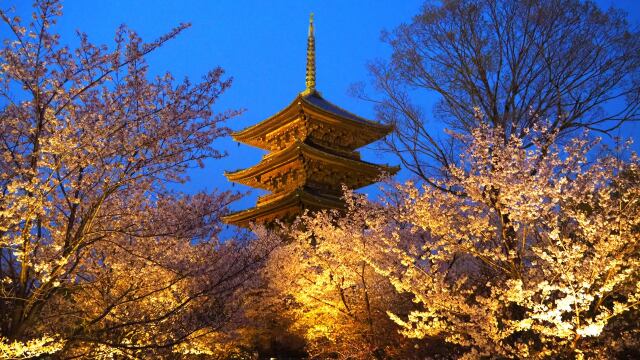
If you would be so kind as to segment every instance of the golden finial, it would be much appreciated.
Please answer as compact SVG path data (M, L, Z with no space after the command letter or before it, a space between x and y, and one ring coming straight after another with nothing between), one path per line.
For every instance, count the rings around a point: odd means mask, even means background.
M303 95L309 94L315 92L316 81L315 78L315 42L313 20L313 12L310 15L308 35L307 52L306 77L306 88L304 92L303 90Z

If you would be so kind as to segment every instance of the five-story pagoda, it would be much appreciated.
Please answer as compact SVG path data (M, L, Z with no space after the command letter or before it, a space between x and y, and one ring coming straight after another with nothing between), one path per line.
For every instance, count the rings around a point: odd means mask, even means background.
M229 180L272 192L259 198L255 207L228 215L222 219L227 223L245 227L252 223L269 223L277 219L287 221L302 213L306 209L313 211L317 210L343 207L342 185L355 189L374 183L382 174L394 174L398 168L362 161L356 149L382 138L392 131L392 127L361 118L325 100L315 88L315 45L313 19L311 14L308 37L306 80L306 89L296 97L292 103L273 116L253 126L232 134L235 140L269 151L256 166L224 174Z

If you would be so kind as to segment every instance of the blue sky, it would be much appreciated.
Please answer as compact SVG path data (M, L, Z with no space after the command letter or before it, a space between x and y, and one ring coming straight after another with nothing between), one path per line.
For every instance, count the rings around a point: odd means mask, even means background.
M135 30L146 40L153 40L181 22L191 22L192 27L151 55L148 60L153 73L172 72L177 79L187 76L195 80L219 64L234 78L233 86L221 99L217 109L247 109L243 115L229 123L230 128L238 130L267 118L289 104L304 87L306 40L309 13L315 12L317 63L317 87L327 99L363 117L374 119L373 105L349 96L347 90L351 83L368 80L366 64L374 59L388 57L390 49L380 41L380 32L384 29L391 30L401 23L409 21L420 8L422 0L387 1L375 0L258 1L240 0L128 0L70 0L63 2L63 16L59 21L56 30L61 34L62 42L75 44L75 30L85 31L93 43L112 45L115 28L124 23ZM243 144L239 146L230 139L223 139L216 145L229 151L229 156L225 159L208 161L205 168L190 171L191 180L178 188L189 192L213 188L243 190L249 189L237 184L233 188L223 175L223 171L247 167L257 163L265 152ZM605 8L612 5L627 11L633 24L640 24L640 0L599 0L599 4ZM363 156L367 161L398 164L397 160L365 149ZM29 1L12 1L19 14L26 18L30 11ZM258 191L234 204L235 209L253 206ZM634 136L639 141L640 126L634 125L625 128L620 136ZM408 174L401 172L400 178L406 178Z

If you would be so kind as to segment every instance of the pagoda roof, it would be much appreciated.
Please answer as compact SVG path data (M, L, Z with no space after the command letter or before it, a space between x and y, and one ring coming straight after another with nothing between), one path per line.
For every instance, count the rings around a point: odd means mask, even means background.
M318 91L312 91L307 93L301 93L285 108L274 115L254 125L237 132L232 132L232 137L237 141L243 142L267 150L273 150L275 147L264 141L261 137L266 134L279 128L283 127L299 118L301 114L305 114L314 113L322 115L319 119L329 123L334 126L341 126L352 130L354 135L362 139L362 144L357 147L363 146L371 142L375 141L388 134L393 130L393 126L383 124L360 117L330 102L322 97ZM318 117L312 117L312 119L318 119Z
M324 209L332 209L344 207L344 202L337 197L318 194L303 188L298 188L296 190L282 194L282 196L276 197L265 203L259 204L255 207L232 213L222 217L224 222L240 226L248 226L251 222L258 221L262 218L276 214L282 215L283 212L299 213L303 208Z
M311 92L311 93L304 95L299 96L305 103L311 105L317 109L328 112L337 116L357 122L364 125L385 128L392 130L392 128L376 122L363 118L352 113L330 102L325 99L317 92Z
M374 180L383 173L395 174L399 169L399 167L375 164L360 160L350 158L327 152L315 146L303 142L297 141L285 149L272 153L266 155L261 162L251 167L230 172L225 172L225 176L231 181L242 183L249 186L272 190L266 185L257 179L259 176L279 167L284 164L294 161L301 156L310 159L318 160L323 162L328 166L334 166L342 168L353 174L362 181L368 183L368 180ZM364 185L358 183L359 187ZM352 186L355 184L347 184Z

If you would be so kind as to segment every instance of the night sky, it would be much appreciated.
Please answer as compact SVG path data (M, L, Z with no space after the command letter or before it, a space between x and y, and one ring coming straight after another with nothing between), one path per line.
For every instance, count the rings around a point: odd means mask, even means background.
M217 109L247 109L244 114L228 123L236 131L271 116L289 104L304 87L306 42L309 13L315 12L317 79L317 88L325 98L350 111L373 120L375 115L371 104L349 96L347 90L352 83L370 80L365 64L377 58L387 59L391 49L379 40L382 29L391 30L401 23L409 21L420 9L422 1L414 0L390 1L350 1L340 0L294 1L132 0L75 0L63 2L63 16L55 27L63 43L73 45L77 43L76 30L86 32L92 42L112 46L115 28L124 23L137 32L144 40L152 41L183 21L192 23L192 27L148 57L152 75L169 71L178 79L186 77L197 80L209 70L219 65L234 79L232 87L218 102ZM189 192L214 188L247 191L247 187L230 184L222 173L257 164L264 152L226 138L215 145L228 151L229 155L226 159L207 161L205 169L191 169L189 182L175 187L179 190ZM599 0L603 7L614 6L626 10L633 26L640 24L640 0ZM398 164L397 159L366 149L362 152L364 160L383 163ZM18 15L28 19L30 1L0 2L3 9L14 3ZM234 210L253 206L259 192L255 191L235 204ZM640 142L640 124L623 127L620 136L633 136ZM397 178L405 179L410 175L402 170ZM637 142L634 147L637 151L640 147ZM365 191L375 191L369 186Z

